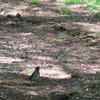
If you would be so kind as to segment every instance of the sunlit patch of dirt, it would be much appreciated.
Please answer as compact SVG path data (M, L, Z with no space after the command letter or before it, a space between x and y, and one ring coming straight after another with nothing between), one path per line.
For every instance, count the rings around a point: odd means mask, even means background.
M61 66L55 66L57 67L46 69L42 69L41 72L41 76L48 77L48 78L61 79L70 78L70 75L66 73L62 70L63 69L59 67Z
M79 22L76 24L81 25L83 25L81 26L85 29L84 30L91 32L99 32L100 31L99 26L100 23L98 21L96 24L92 23Z
M0 57L0 63L8 63L9 64L13 62L22 62L24 60L16 58L15 59L10 57Z
M99 86L99 77L100 73L97 71L100 71L100 46L99 48L100 40L100 21L89 14L88 11L84 7L84 5L67 5L71 8L72 12L70 15L60 15L58 11L58 7L63 4L58 1L60 0L50 0L45 2L42 0L37 5L33 5L29 4L28 0L21 1L12 0L14 1L6 0L2 0L0 3L3 8L0 11L0 51L0 100L40 100L52 100L52 95L50 98L50 93L58 96L64 93L67 94L68 100L84 100L84 99L88 100L92 99L97 98L96 100L99 98L100 92L96 91ZM34 70L35 70L36 66L40 66L40 79L33 81L26 80L26 78L30 76ZM77 76L72 77L73 73L78 73ZM57 38L61 35L66 37L64 38ZM74 96L68 96L71 92ZM20 18L15 15L20 14ZM72 92L78 92L78 95Z

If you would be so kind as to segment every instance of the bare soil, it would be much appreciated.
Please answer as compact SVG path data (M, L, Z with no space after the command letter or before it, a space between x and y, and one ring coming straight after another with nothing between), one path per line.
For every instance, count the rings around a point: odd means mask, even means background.
M100 100L100 19L96 18L90 11L85 8L85 5L68 5L72 12L70 15L61 15L58 11L58 7L64 4L60 2L55 0L42 0L36 5L29 4L28 0L1 0L0 3L0 100ZM33 81L29 81L25 79L34 71L36 65L41 67L40 71L41 77L40 79ZM59 38L61 35L66 37L64 38Z

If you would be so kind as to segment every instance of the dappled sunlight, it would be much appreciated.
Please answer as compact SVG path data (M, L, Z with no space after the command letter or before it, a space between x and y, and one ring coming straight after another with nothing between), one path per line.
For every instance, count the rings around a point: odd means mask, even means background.
M28 33L19 33L21 37L22 36L28 36L32 35L32 36L34 35L30 32Z
M14 1L10 2L9 1L7 2L6 0L5 2L1 3L3 2L0 2L2 6L3 8L4 6L4 13L1 15L8 15L6 14L16 15L17 13L21 13L19 14L23 15L23 10L27 9L27 8L30 6L25 3L23 5L23 2L21 2L17 4L17 2L16 1L12 2Z
M66 71L65 73L62 69L62 67L58 66L51 68L45 68L40 70L41 74L41 76L42 76L54 79L61 79L70 78L70 77L69 73L68 75Z
M54 5L53 3L51 4L46 2L46 5L44 0L44 6L41 5L42 0L39 5L35 6L35 8L32 4L31 6L30 3L27 1L19 1L21 2L17 1L13 1L9 2L10 1L3 1L5 2L1 2L2 6L6 8L5 11L3 11L2 15L5 15L10 14L15 16L18 12L19 14L20 12L21 16L33 16L34 15L40 17L38 16L43 16L44 18L44 16L48 17L49 16L54 17L59 16L59 13L56 12L56 7L59 5L61 5L61 1L60 3L58 2L57 4L57 1ZM50 10L49 9L52 9L52 11ZM31 9L32 6L34 7L32 8ZM49 7L50 5L50 8ZM51 14L52 13L54 14Z
M1 0L0 3L0 33L0 92L0 100L56 100L51 98L57 96L66 94L64 100L68 98L68 100L81 99L92 99L94 95L99 97L100 92L96 91L100 84L99 78L100 72L100 48L99 44L100 32L100 21L93 15L88 10L84 8L84 4L70 4L66 5L58 0L40 0L38 4L33 4L28 0ZM71 14L64 14L59 8L67 5L71 10ZM39 66L40 70L34 70ZM62 100L64 98L57 98L57 99ZM65 13L68 9L64 9ZM95 74L98 72L98 75Z
M12 10L7 13L5 14L16 16L17 13L21 13L15 10Z
M80 25L84 28L81 29L91 32L99 32L100 30L99 21L97 24L85 22L78 22L75 24Z
M20 44L19 47L20 49L31 48L32 46L32 45ZM16 47L15 46L15 48L16 48Z
M57 60L52 58L53 57L43 56L34 56L39 60L41 60L47 62L45 61L49 62L47 61L57 62Z
M0 57L0 63L9 63L9 64L13 62L21 62L25 60L23 60L18 58L6 57Z
M26 3L18 5L17 5L13 7L13 9L20 10L24 10L28 8L29 7L28 4L24 4Z
M41 13L43 12L39 13L38 12L38 16L44 16L48 17L49 16L54 17L58 16L59 18L59 13L54 12L53 11L51 16L51 11L44 11L46 12Z
M60 64L58 60L51 57L45 56L34 56L33 60L34 58L33 63L28 63L26 64L27 68L28 69L26 69L21 73L25 73L28 74L30 70L31 71L33 72L35 67L34 64L41 67L40 69L40 73L42 77L47 77L53 79L61 79L70 78L70 74L69 74L65 71L63 69L60 65L59 67Z
M29 91L26 93L34 96L35 96L39 94L35 92L37 91L30 90L32 91Z
M77 12L84 13L88 13L88 10L84 10L84 4L76 4L78 5L74 4L73 5L69 5L70 8L75 12L77 13L75 14L79 14ZM83 12L82 11L83 9Z

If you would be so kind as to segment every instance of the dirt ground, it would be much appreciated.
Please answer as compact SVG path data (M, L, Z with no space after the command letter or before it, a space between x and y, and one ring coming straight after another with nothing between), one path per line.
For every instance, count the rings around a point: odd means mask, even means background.
M60 2L55 0L42 0L36 5L29 4L28 0L1 0L0 3L0 100L100 100L100 19L96 18L90 11L85 8L85 5L68 5L72 12L70 15L61 15L58 11L58 7L64 4ZM33 72L36 66L41 66L40 70L41 78L37 80L33 81L29 81L25 79ZM66 38L61 38L62 35Z

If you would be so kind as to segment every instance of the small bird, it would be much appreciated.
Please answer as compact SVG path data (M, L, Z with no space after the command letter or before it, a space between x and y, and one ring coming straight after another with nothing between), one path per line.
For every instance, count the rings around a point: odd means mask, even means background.
M30 80L39 79L40 77L40 70L39 72L40 68L38 65L35 69L35 71L31 74L32 75L27 78Z

